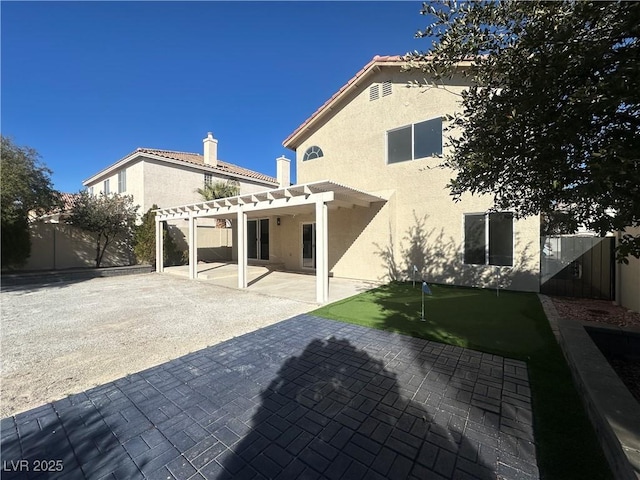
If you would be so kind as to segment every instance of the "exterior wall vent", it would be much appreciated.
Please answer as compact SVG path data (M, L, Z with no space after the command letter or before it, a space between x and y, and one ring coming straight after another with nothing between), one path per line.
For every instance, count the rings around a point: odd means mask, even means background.
M382 94L383 96L387 96L392 94L392 85L391 81L384 81L382 85Z
M372 101L377 100L379 97L379 85L376 84L371 86L369 92L369 100Z

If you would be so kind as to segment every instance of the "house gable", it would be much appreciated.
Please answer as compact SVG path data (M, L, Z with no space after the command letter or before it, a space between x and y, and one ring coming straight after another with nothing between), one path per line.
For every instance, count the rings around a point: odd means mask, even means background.
M155 204L161 207L174 204L190 203L200 199L197 189L202 188L207 181L237 181L242 193L250 193L278 186L278 179L216 159L214 164L207 164L203 155L195 153L146 148L138 148L133 152L84 181L83 185L93 194L104 192L106 187L110 193L121 193L133 196L136 204L140 205L141 212L145 212Z
M302 130L298 129L293 141L291 136L285 146L296 146L297 173L299 181L303 183L329 178L336 181L372 191L399 187L406 184L407 176L415 176L418 171L438 164L441 160L433 156L420 156L409 162L390 164L387 157L387 135L394 130L429 120L441 121L444 128L447 124L446 117L459 110L460 93L469 85L461 78L456 78L445 85L427 87L417 86L411 82L425 83L424 74L420 72L402 72L400 62L375 69L355 86L346 92L324 113L308 120ZM305 154L315 148L322 150L322 157L305 160Z

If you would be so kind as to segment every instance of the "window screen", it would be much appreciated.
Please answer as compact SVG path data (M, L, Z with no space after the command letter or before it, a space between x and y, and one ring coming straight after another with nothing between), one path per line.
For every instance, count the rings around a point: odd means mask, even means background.
M406 161L412 159L412 126L408 126L393 131L389 131L387 135L388 147L388 163L394 163Z
M493 213L489 215L489 264L493 265L508 266L513 266L513 213Z
M126 170L123 170L118 173L118 193L122 193L126 191Z
M464 252L464 263L469 264L485 264L485 253L486 249L485 238L485 214L478 215L470 214L464 216L464 229L465 233Z
M419 158L430 157L442 154L442 119L440 117L414 124L414 157L415 159Z

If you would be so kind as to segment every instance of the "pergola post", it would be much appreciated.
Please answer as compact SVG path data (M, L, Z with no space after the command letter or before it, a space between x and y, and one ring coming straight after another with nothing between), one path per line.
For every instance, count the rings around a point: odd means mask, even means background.
M161 274L164 270L163 259L163 222L156 216L155 220L156 228L156 272Z
M247 288L247 267L248 257L246 233L247 229L247 214L240 208L237 213L237 241L238 246L237 250L238 254L238 288L243 289Z
M197 269L197 230L196 219L193 214L190 214L188 219L189 227L189 278L193 280L193 279L197 279L198 274Z
M328 271L328 208L324 200L321 199L316 202L315 208L316 226L316 294L317 302L323 304L328 301L329 284Z

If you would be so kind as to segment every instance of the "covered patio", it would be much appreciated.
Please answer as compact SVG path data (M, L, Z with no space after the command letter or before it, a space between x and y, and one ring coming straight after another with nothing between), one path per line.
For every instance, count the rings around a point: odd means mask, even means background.
M249 265L247 267L247 290L256 293L310 303L317 303L315 292L315 275L297 272L291 272L280 270L277 265ZM215 263L198 263L197 268L197 279L218 286L235 289L238 285L238 267L236 263L213 262ZM328 302L335 302L373 288L378 285L371 282L339 278L330 278ZM165 267L165 273L189 278L189 265Z
M314 256L315 264L315 303L323 304L329 302L329 263L328 220L329 210L363 208L367 209L374 203L387 202L382 197L328 181L321 181L210 201L156 210L156 271L160 273L165 270L163 262L162 222L181 219L188 220L188 238L189 252L188 275L190 279L199 279L201 267L198 265L196 223L198 218L209 218L228 219L236 222L236 234L234 241L237 247L237 259L235 281L237 288L244 289L256 282L257 278L250 278L247 238L247 221L268 215L287 216L312 215L315 220ZM216 268L209 266L206 274L209 279L217 278ZM226 275L220 270L220 281L233 282L233 276Z

